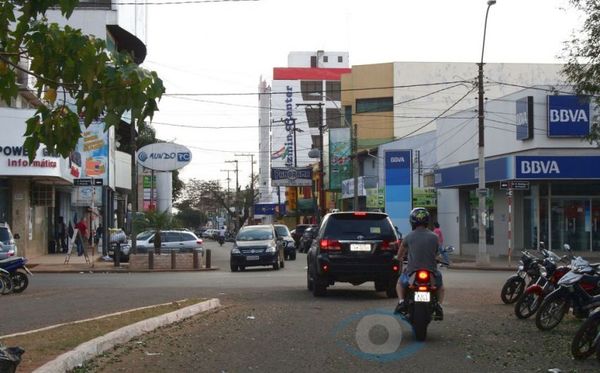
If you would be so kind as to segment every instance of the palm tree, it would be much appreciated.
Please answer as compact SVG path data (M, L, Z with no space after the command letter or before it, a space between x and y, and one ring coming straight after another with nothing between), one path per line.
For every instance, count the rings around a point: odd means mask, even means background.
M158 211L149 211L142 214L137 215L133 222L135 224L136 232L140 232L149 230L154 231L154 239L153 241L155 254L160 255L161 253L161 231L169 229L174 226L173 215L166 211L162 212Z

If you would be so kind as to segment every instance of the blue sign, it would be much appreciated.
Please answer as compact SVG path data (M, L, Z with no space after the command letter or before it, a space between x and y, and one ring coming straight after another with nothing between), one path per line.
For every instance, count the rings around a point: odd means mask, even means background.
M600 156L515 156L516 178L521 179L600 179Z
M533 110L533 96L529 96L520 99L516 101L516 140L525 140L533 138L534 119Z
M278 209L276 203L259 203L254 205L254 215L275 215L278 213L284 216L286 212L285 207L285 203L280 204Z
M409 215L412 208L412 150L388 150L384 152L385 184L385 211L389 216L393 222L403 234L410 232L411 228L409 221Z
M580 96L563 96L549 95L548 98L548 137L583 137L589 135L590 125L590 103L589 98Z
M437 170L435 174L435 186L441 188L454 187L464 185L474 185L478 184L478 162L449 167ZM513 178L511 172L513 159L511 156L497 159L485 161L486 183L501 181Z

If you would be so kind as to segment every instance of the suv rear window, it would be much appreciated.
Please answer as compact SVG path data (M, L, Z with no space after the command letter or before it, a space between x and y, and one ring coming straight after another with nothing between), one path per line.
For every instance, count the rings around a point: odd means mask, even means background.
M340 240L353 240L362 235L364 239L372 239L395 240L395 236L394 229L386 215L376 215L356 216L352 214L330 215L324 233L324 237L333 238Z

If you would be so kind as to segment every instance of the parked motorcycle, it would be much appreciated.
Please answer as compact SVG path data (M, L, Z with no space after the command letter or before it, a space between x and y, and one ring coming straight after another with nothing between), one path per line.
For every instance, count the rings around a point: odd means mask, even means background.
M13 286L12 277L11 279L10 273L5 270L0 268L0 294L4 295L9 293L12 292Z
M572 341L571 346L571 352L573 357L578 360L586 359L598 350L597 356L600 360L600 309L591 314L579 328ZM599 296L594 297L598 298Z
M600 286L597 285L600 281L600 276L597 272L599 264L593 266L579 256L572 261L571 270L558 281L559 286L544 299L536 316L536 325L539 329L544 331L552 329L558 325L572 306L573 314L578 318L585 318L589 316L589 312L600 305L600 297L594 297L600 293Z
M527 283L528 286L535 282L539 276L539 269L536 263L537 257L528 251L523 251L517 273L507 279L501 290L501 299L506 304L511 304L517 301L524 291Z
M409 283L405 297L406 307L405 316L413 327L416 341L425 341L427 333L427 328L433 317L435 311L438 306L437 299L437 289L435 285L435 280L433 272L425 269L419 269L409 276Z
M12 257L6 259L0 260L0 268L8 272L12 281L12 292L16 293L20 293L24 291L28 286L29 282L28 275L33 275L27 267L26 268L27 259L23 257Z

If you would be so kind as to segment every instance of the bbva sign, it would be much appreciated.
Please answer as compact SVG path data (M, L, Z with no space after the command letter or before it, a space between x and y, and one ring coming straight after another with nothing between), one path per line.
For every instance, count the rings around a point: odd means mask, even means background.
M192 158L192 153L188 148L182 145L171 143L153 143L145 146L139 149L136 155L136 158L139 164L149 169L159 171L171 171L179 169L190 163Z
M548 137L583 137L589 135L590 123L590 103L589 98L571 95L552 95L548 97Z

